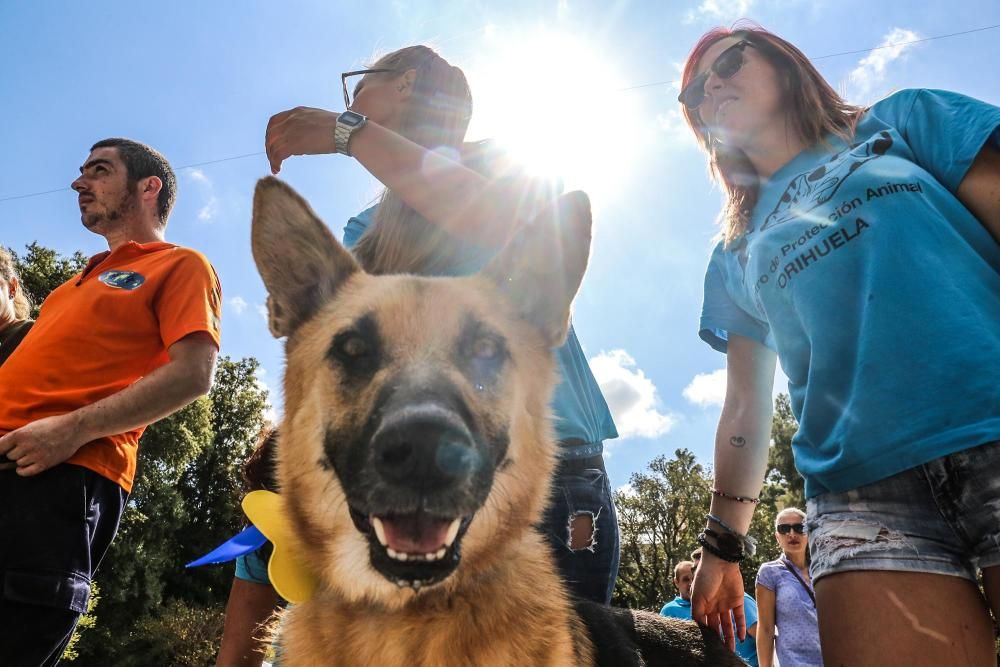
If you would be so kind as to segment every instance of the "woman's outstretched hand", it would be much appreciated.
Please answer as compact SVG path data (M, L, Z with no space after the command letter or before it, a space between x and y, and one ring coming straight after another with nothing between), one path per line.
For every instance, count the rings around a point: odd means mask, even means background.
M734 652L737 638L742 642L746 637L746 622L744 610L744 590L742 577L738 565L724 561L705 551L697 568L693 586L692 601L692 616L694 620L710 627L720 628L729 649Z
M306 107L296 107L273 115L268 121L265 138L265 149L273 175L278 173L284 160L293 155L320 154L329 154L335 152L334 132L339 114L321 109Z

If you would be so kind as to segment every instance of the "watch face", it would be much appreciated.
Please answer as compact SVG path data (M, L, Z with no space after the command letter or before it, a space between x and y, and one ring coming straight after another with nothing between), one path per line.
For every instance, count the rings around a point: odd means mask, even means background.
M351 111L343 111L338 118L338 123L351 127L356 127L364 123L366 117Z

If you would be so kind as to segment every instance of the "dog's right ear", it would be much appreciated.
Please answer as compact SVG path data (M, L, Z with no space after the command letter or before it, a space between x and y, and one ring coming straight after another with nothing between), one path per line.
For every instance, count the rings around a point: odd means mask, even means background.
M349 252L342 247L327 227L316 215L305 200L286 184L273 176L259 180L255 190L252 221L252 250L255 262L268 292L269 329L275 337L287 336L313 315L334 293L343 282L360 268Z
M565 341L569 325L571 303L582 281L588 262L591 238L592 217L589 199L585 193L577 191L564 194L530 223L521 226L508 243L490 262L483 271L512 302L523 318L536 326L551 347L557 347Z

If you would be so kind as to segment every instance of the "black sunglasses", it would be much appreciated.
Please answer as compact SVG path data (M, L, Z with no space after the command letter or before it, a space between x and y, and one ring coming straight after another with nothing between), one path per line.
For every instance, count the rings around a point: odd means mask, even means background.
M690 81L683 89L677 99L690 111L695 111L705 100L705 85L711 73L715 73L720 79L730 79L741 69L745 62L743 51L747 46L754 46L749 40L743 40L726 49L719 55L707 70Z
M801 535L806 533L806 526L802 523L797 523L793 524L780 524L776 526L776 531L780 534L787 535L794 531L797 534Z
M345 72L341 74L342 81L345 109L349 109L352 103L352 94L349 90L347 81L349 77L363 75L379 73L396 73L397 69L375 68L373 69L367 69ZM360 81L355 87L353 93L353 97L356 97Z

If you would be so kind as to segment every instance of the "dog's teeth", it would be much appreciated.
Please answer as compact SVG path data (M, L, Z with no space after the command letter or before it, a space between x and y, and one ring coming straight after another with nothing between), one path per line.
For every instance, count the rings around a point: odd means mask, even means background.
M447 552L447 548L443 547L434 554L435 560L440 560L444 558ZM430 560L430 554L428 554L428 560Z
M445 548L450 547L456 538L460 527L461 522L461 518L456 518L450 525L447 532L445 540ZM443 550L439 550L440 554Z
M404 552L399 552L396 557L399 561L406 562L409 558L408 554Z
M388 548L387 546L386 551L390 558L397 559L399 554L396 551L389 547Z
M370 520L379 543L383 546L387 546L387 541L382 520L375 516L371 516Z

